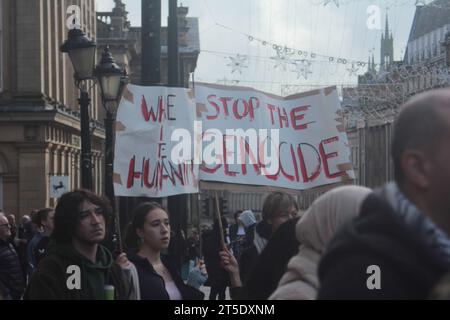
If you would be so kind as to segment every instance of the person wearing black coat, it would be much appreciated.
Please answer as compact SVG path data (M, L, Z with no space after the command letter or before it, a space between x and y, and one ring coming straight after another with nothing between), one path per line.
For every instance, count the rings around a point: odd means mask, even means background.
M209 300L225 300L227 287L230 285L230 280L227 271L222 268L219 254L222 249L221 246L220 233L218 221L216 220L213 225L213 229L204 232L202 236L202 247L208 279L203 285L211 287ZM224 235L224 239L226 242L226 230L228 226L226 219L222 216L222 224Z
M450 271L450 138L450 90L438 90L419 95L406 103L399 115L394 126L392 149L395 177L395 182L389 183L379 193L370 195L363 203L359 217L342 229L329 244L319 266L320 287L317 299L428 299L432 289L445 274Z
M242 253L239 266L241 279L245 283L250 276L259 256L274 233L282 224L296 216L298 212L298 205L295 199L292 195L282 192L273 192L267 196L264 202L262 212L262 220L253 227L251 242L246 240L248 246Z
M450 247L445 250L431 248L416 230L405 224L400 215L397 214L381 195L373 193L364 201L360 215L355 222L348 225L333 239L327 250L327 254L322 258L319 268L319 277L321 285L318 295L318 299L426 299L434 285L450 270ZM371 282L369 278L375 272L368 270L369 266L378 266L380 271L380 289L369 289L367 281ZM374 287L377 282L373 281Z
M165 287L165 282L162 276L157 273L150 262L145 258L137 254L136 250L130 250L127 255L128 259L134 264L138 272L141 300L170 300L170 297ZM161 261L170 273L176 286L180 292L182 300L199 300L203 299L203 294L194 288L187 285L182 281L181 274L176 269L172 260L169 256L161 255Z
M22 296L24 291L25 283L23 276L23 274L18 256L12 244L7 240L11 236L10 225L7 219L4 215L0 215L0 281L2 289L2 296L8 299L19 300Z

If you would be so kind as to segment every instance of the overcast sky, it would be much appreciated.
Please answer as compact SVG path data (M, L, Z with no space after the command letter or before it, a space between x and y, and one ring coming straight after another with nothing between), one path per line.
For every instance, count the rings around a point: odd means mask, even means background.
M342 85L356 82L357 76L350 71L351 63L343 64L330 63L328 58L297 55L299 50L353 61L367 61L370 50L375 50L375 61L379 64L380 58L379 48L382 30L371 29L367 28L367 20L375 15L367 13L368 7L375 6L381 11L381 26L384 30L386 9L389 17L390 27L394 37L395 60L402 59L415 11L415 0L331 0L324 6L325 0L178 0L179 5L190 7L188 16L199 18L201 52L195 74L196 81L215 83L223 79L239 81L239 85L252 87L277 94L286 94L309 89L316 85ZM297 67L292 63L277 66L277 61L270 58L276 56L276 51L269 45L263 45L262 40L295 49L295 54L289 56L289 62L297 62ZM140 26L141 13L141 0L125 0L132 26ZM236 59L237 54L246 57L243 64L248 67L233 71L230 57ZM110 11L114 4L113 0L97 0L97 11ZM311 62L310 72L305 75L294 71ZM167 1L163 0L163 25L167 24ZM362 74L368 67L355 66L359 69L356 74ZM261 41L250 41L246 33ZM303 63L299 60L308 60Z

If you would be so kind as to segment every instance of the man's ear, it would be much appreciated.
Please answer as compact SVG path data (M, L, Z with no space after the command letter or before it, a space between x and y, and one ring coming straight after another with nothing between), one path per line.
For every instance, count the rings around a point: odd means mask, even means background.
M408 149L403 152L401 159L401 163L404 175L404 179L412 183L417 187L422 188L428 188L430 184L429 176L431 167L428 158L424 152L418 150L412 149Z

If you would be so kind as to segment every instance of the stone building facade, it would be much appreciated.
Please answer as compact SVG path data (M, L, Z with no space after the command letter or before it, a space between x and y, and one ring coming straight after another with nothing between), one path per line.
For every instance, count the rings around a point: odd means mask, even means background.
M120 0L115 0L115 6L111 12L97 12L97 22L98 42L99 48L108 45L115 59L122 67L126 68L130 76L131 83L136 84L141 84L141 63L142 59L141 42L141 27L132 27L128 21L126 7L124 3ZM181 5L177 10L178 17L179 49L180 76L183 86L188 87L190 74L195 71L200 50L199 22L197 17L187 17L189 10ZM168 27L161 27L161 62L160 75L162 84L168 84L168 54L167 41Z
M67 8L71 5L77 5L81 10L81 27L89 37L96 38L95 0L0 0L0 53L1 57L0 70L1 89L0 96L0 208L20 216L27 214L33 209L56 205L56 199L50 197L50 176L57 175L69 176L69 188L80 188L80 129L78 97L79 93L74 84L72 65L67 55L60 52L59 47L67 37ZM92 142L94 185L97 192L102 190L103 147L104 131L101 125L102 113L96 86L91 82L89 92L92 99L90 107Z

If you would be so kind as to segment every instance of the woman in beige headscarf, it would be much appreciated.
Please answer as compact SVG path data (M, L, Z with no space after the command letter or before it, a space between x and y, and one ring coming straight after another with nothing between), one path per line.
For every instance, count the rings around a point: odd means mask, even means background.
M310 300L316 298L319 282L317 272L319 261L328 243L339 228L347 222L359 215L360 209L363 201L372 190L364 187L354 186L343 186L331 190L319 197L306 212L296 226L296 236L300 243L299 252L289 262L287 270L282 278L276 291L271 295L269 299L274 300Z

